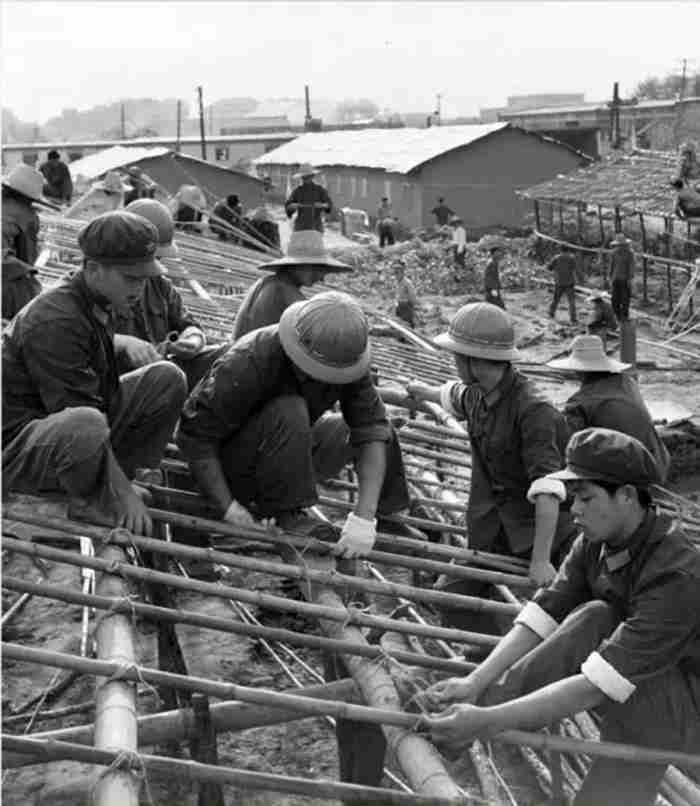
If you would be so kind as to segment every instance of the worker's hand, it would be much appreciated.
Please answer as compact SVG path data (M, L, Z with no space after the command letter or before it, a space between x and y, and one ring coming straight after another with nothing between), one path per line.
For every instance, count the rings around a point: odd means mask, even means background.
M483 686L479 683L473 673L464 677L452 677L431 686L422 693L421 698L427 709L432 710L446 706L455 702L466 704L475 704L483 691Z
M429 394L433 391L430 385L418 380L412 380L406 385L406 389L409 395L419 402L425 401L431 399Z
M376 519L369 520L360 517L351 512L348 515L342 530L340 539L333 549L334 555L346 558L365 556L372 550L376 537Z
M173 355L180 358L190 358L195 356L200 353L205 345L205 336L199 328L190 327L183 331L177 340L169 343L168 348L169 352Z
M433 742L439 744L461 745L472 740L477 737L486 737L495 733L494 726L489 724L491 721L488 710L477 706L466 704L454 704L441 713L423 718L422 723L429 731Z
M116 505L117 513L117 526L125 528L135 534L151 536L153 529L152 521L148 513L145 503L134 487L130 485L117 499Z
M550 562L546 561L536 561L531 561L528 574L531 581L539 587L546 586L553 580L556 575L556 570Z
M125 355L131 365L135 368L143 367L160 360L161 358L154 346L148 342L133 336L121 334L114 335L114 346L116 351Z
M223 516L223 520L234 525L245 527L251 527L256 525L254 518L249 511L235 500L233 500L226 511Z

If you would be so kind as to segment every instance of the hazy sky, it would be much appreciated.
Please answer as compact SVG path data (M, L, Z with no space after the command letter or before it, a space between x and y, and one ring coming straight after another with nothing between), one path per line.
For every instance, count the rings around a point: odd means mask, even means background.
M229 96L277 97L303 95L303 84L310 83L313 98L369 97L394 111L432 111L438 91L443 94L443 114L476 114L480 106L504 104L507 94L582 91L590 101L608 97L615 79L626 93L643 77L679 70L681 57L695 58L692 68L700 69L700 2L559 2L383 2L242 2L140 2L0 0L2 19L2 101L23 120L42 122L65 107L85 108L125 97L182 97L194 109L196 85L204 85L205 103Z

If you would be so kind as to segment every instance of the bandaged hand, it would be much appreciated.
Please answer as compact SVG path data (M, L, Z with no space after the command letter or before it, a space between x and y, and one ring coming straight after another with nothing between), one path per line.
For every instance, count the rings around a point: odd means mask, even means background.
M179 336L175 341L170 342L168 346L169 352L178 357L186 358L195 356L204 348L206 341L204 334L199 328L193 327L187 327Z
M334 546L333 552L336 556L351 558L365 556L372 550L376 537L376 519L369 520L359 517L353 513L349 513L342 529L340 541Z
M223 520L227 522L239 526L246 527L255 526L255 520L249 511L235 500L233 500L226 511L223 516Z

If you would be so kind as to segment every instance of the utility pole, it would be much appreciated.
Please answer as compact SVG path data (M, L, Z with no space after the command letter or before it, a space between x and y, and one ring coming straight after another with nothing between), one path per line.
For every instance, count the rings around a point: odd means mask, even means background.
M615 149L619 149L620 145L620 110L619 83L614 81L613 94L611 106L611 131L610 136L612 147Z
M120 136L121 140L126 140L125 111L125 103L122 101L120 111Z
M176 141L176 153L180 153L181 149L181 141L182 119L182 101L178 99L177 104L177 118Z
M214 136L215 133L214 128L214 108L212 103L209 108L209 130L210 136Z
M688 61L687 58L682 58L682 68L681 83L679 97L679 101L683 101L685 94L686 83L687 69L687 65Z
M312 118L311 118L310 95L309 90L309 86L305 85L304 89L305 91L305 126L306 130L309 130Z
M441 124L441 104L442 94L437 92L436 101L436 105L435 116L437 120L437 125L440 126Z
M201 86L197 86L198 95L199 113L200 131L201 151L202 159L206 161L207 159L207 153L205 129L203 99L203 91Z

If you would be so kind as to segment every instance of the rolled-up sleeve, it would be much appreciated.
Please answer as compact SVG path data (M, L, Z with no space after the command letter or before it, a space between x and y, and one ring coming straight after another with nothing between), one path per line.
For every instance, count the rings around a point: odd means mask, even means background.
M354 446L375 441L388 442L391 438L391 428L383 401L372 381L371 377L368 372L362 379L344 387L340 399L340 407L344 418L350 429L350 439Z

